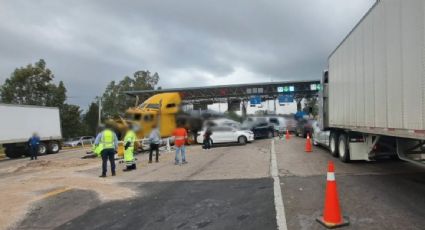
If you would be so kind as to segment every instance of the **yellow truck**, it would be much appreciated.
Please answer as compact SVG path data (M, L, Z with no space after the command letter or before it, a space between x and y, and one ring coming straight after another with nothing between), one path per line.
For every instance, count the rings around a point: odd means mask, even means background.
M131 124L135 124L139 125L140 129L136 134L139 139L147 138L150 133L154 124L158 126L160 133L163 138L170 137L175 129L178 122L183 124L188 131L189 135L189 140L196 140L196 132L202 128L202 119L192 117L182 112L181 108L182 100L180 94L171 92L173 93L162 93L154 95L139 105L128 109L125 113L125 116L107 120L106 124L113 126L119 139L122 139ZM117 152L120 156L123 151L121 150Z

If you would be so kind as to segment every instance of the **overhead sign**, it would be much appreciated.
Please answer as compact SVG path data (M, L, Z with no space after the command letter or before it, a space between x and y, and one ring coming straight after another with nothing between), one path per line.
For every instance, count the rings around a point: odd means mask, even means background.
M284 92L284 87L277 87L277 92L281 93Z
M250 98L250 104L252 105L256 105L261 104L261 97L259 96L254 96Z
M292 95L282 95L278 96L278 98L279 104L290 103L292 103L294 100L294 96Z
M282 93L293 92L295 91L295 87L291 85L292 86L287 86L277 87L277 92Z
M310 84L310 90L314 91L316 90L320 91L318 90L321 90L321 84Z

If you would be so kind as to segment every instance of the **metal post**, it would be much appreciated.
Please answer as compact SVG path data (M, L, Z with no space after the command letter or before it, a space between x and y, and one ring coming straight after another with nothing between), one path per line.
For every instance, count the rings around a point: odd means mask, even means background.
M166 146L166 150L169 152L171 152L170 138L168 136Z
M102 97L99 97L98 100L98 127L100 127L101 123L101 118L102 102Z

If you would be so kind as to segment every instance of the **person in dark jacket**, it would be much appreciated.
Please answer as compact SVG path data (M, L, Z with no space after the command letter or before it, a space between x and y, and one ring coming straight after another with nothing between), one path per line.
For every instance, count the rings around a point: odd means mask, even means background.
M37 160L38 150L39 152L40 139L38 135L34 132L32 136L29 140L28 143L30 151L31 156L31 160Z
M211 138L212 132L210 128L207 128L204 134L204 139L203 144L204 144L203 148L206 149L210 149L211 147Z

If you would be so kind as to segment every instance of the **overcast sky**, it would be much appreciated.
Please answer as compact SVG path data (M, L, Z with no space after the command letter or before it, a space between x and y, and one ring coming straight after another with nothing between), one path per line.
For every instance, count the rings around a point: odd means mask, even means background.
M79 0L68 1L46 0L37 1L25 0L0 0L0 83L4 81L16 67L32 63L41 58L45 59L49 68L55 73L55 81L63 80L68 90L69 102L78 104L85 108L95 96L100 95L111 80L118 80L139 70L149 70L160 74L159 86L165 88L304 79L319 79L322 69L326 67L327 56L338 44L373 4L375 0L237 0L155 0L131 1L99 0L95 1Z

